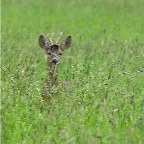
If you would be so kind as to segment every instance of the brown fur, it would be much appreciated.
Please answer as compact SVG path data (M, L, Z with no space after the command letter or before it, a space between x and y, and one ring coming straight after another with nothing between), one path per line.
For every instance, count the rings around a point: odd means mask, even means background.
M61 45L57 44L59 43L54 44L52 40L48 34L48 40L50 41L51 45L48 44L48 43L42 35L40 35L39 38L39 46L43 48L43 50L44 48L47 54L48 54L47 63L47 74L46 81L43 88L42 95L42 96L45 101L49 101L48 100L51 96L54 90L57 91L58 89L58 79L59 67L61 56L64 50L70 47L71 43L72 39L71 41L71 36L69 36L63 41ZM62 33L61 33L59 38L58 38L57 42L59 42L61 37L62 37Z

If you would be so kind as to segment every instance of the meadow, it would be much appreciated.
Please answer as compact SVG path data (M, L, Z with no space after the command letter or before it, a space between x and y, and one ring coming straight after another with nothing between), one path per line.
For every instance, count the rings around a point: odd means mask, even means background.
M144 144L144 49L144 0L138 0L75 0L71 1L65 0L10 0L2 0L1 29L1 89L1 144L84 144ZM63 39L70 35L72 36L72 45L64 54L60 66L59 83L66 80L70 82L70 89L61 89L57 96L51 97L51 104L44 103L41 94L46 76L46 64L45 53L43 49L38 46L38 35L50 33L53 39L56 39L62 30L64 33Z

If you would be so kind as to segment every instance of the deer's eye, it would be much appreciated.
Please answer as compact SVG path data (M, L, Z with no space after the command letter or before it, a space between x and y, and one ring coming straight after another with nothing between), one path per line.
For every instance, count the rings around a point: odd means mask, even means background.
M60 57L62 54L63 53L59 53Z
M50 57L51 53L50 52L47 53Z

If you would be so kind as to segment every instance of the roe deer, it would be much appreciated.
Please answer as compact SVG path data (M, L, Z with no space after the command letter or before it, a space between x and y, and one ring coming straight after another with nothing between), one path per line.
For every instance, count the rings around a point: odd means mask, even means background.
M43 35L40 35L38 40L39 44L40 47L44 49L47 55L47 74L46 81L43 88L42 95L43 99L47 101L51 95L51 92L52 88L56 88L57 90L58 82L58 78L59 66L62 55L64 51L65 50L70 47L72 41L71 36L68 36L59 46L59 42L63 34L62 32L61 32L59 37L56 42L55 44L48 33L47 37L49 41L49 42L45 39Z

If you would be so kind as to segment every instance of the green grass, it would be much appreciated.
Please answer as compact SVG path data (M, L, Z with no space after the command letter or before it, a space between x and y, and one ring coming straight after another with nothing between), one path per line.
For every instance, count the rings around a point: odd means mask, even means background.
M1 60L2 60L1 68L2 94L1 105L2 125L1 142L7 144L15 144L19 143L24 144L51 144L55 143L62 144L93 144L97 143L108 144L144 144L143 132L144 128L144 35L144 0L130 0L132 1L121 0L117 1L113 0L75 0L71 1L63 0L59 1L55 0L36 1L32 0L25 1L15 0L2 0L2 30L1 34L2 38ZM51 33L53 38L57 38L60 31L64 31L64 38L71 34L73 41L73 45L65 53L63 57L60 69L59 82L67 80L71 82L71 87L67 90L60 90L58 96L51 98L51 104L47 105L42 102L41 92L46 76L46 65L45 52L38 45L38 35Z

